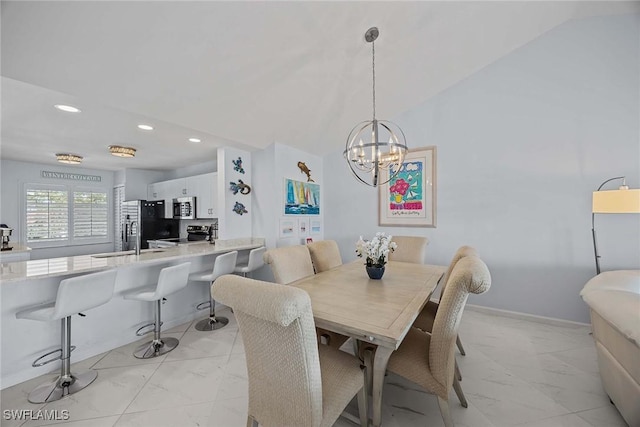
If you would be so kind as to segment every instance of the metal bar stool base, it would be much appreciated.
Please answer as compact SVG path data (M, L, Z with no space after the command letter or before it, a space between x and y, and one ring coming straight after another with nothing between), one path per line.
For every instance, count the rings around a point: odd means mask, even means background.
M200 321L195 325L195 329L199 331L211 331L221 329L229 323L229 319L225 317L210 317L204 319Z
M175 338L171 337L167 337L159 340L153 340L145 343L140 346L135 350L133 354L135 358L142 359L148 359L161 356L175 349L179 345L179 340Z
M78 374L71 374L71 379L63 380L61 376L56 377L53 381L42 384L34 389L29 395L28 398L29 402L34 403L41 403L52 402L60 399L67 395L73 394L83 389L93 382L97 377L97 371L91 370Z

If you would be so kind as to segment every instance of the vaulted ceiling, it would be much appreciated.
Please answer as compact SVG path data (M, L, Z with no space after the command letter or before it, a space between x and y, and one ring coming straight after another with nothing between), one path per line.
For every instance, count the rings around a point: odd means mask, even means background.
M375 45L377 116L385 120L393 118L569 19L601 14L639 13L638 2L400 2L278 2L264 1L216 2L212 1L128 2L32 2L2 1L1 12L2 135L1 158L52 163L56 152L71 152L85 156L84 166L105 169L134 168L170 169L213 159L218 145L232 145L255 150L277 141L319 155L342 148L354 124L371 118L371 45L363 41L364 32L373 25L381 30ZM110 156L105 147L111 144L134 146L139 150L135 159L120 159ZM71 104L83 109L81 114L67 114L54 109L53 104ZM155 130L147 133L134 127L141 122L153 124ZM200 144L186 142L189 137L201 138Z

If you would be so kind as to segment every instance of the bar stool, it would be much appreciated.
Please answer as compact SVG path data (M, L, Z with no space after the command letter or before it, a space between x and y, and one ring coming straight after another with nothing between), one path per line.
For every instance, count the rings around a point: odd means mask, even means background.
M36 387L28 396L28 400L33 403L42 403L56 401L67 395L76 393L91 384L97 378L97 371L91 370L80 373L71 373L70 366L70 353L76 347L71 345L71 316L104 304L112 298L117 273L116 269L61 280L55 301L20 311L16 313L16 318L43 321L61 320L61 348L45 354L34 361L32 367L39 367L60 359L62 362L60 375L52 381ZM38 363L42 359L56 352L60 352L61 356Z
M197 306L197 310L201 310L208 307L210 311L209 317L200 321L195 325L195 329L199 331L211 331L220 329L229 323L229 319L225 317L216 317L215 312L215 301L211 295L210 287L217 278L223 275L233 273L236 263L238 252L233 251L228 253L217 256L215 260L213 270L201 271L190 275L188 280L193 281L205 282L210 296L209 301L201 303Z
M248 274L259 268L263 266L264 264L263 256L266 251L266 247L263 246L250 251L249 256L247 263L241 263L236 265L234 271L236 273L242 273L245 278Z
M157 284L132 290L123 294L124 299L129 299L141 301L156 301L154 323L143 326L135 334L139 334L141 330L151 325L154 325L154 335L153 340L147 342L138 347L133 354L136 358L143 359L147 359L160 356L169 352L176 348L179 344L179 340L173 337L161 338L161 306L163 299L167 296L187 286L189 270L191 262L187 262L179 265L163 268L160 273Z

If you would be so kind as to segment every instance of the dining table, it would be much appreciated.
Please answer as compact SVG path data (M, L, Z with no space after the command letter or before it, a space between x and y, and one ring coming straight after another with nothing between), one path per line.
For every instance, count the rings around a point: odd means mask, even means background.
M368 368L372 370L371 390L372 426L377 427L381 425L382 418L382 396L386 367L391 354L399 347L418 315L433 293L445 271L446 266L419 264L391 261L386 264L383 277L377 281L369 278L362 260L356 260L296 281L290 284L306 291L310 297L316 327L328 330L354 338L359 345L374 344L378 347Z

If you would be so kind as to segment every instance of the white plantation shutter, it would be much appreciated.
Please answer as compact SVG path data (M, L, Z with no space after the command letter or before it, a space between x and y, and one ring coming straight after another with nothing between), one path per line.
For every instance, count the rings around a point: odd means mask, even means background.
M38 184L27 184L25 188L26 224L26 241L33 244L51 242L51 246L71 245L76 244L98 243L109 240L109 201L107 192L77 189L71 186Z
M26 218L27 242L69 240L69 209L68 192L64 190L34 189L26 189Z
M108 213L107 194L103 192L79 191L74 192L73 209L73 222L74 238L106 237L108 229Z

